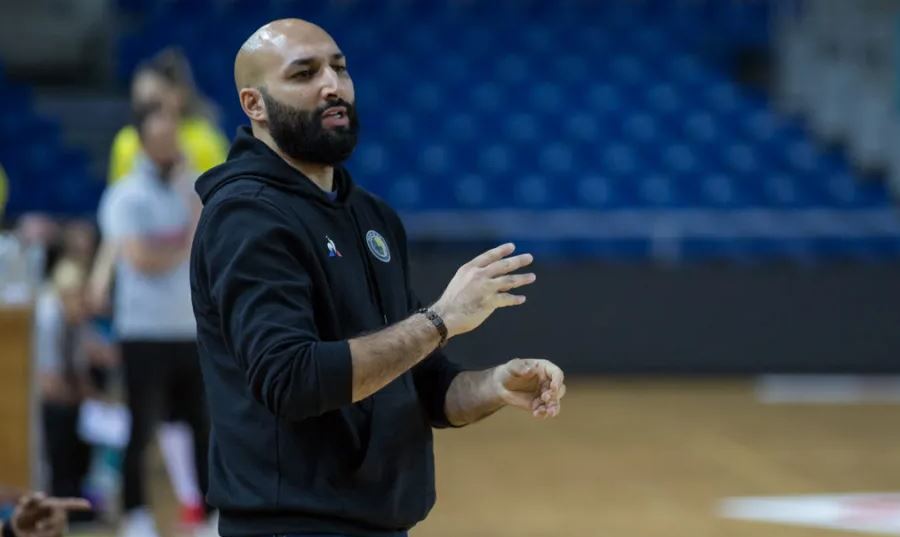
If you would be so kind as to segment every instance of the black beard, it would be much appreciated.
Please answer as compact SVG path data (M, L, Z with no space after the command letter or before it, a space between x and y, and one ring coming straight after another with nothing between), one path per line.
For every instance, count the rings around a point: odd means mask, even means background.
M283 104L269 95L265 89L260 89L267 110L269 131L273 139L282 152L296 160L334 166L344 162L352 153L357 142L359 125L355 107L351 104L339 99L330 102L312 111L305 111ZM323 128L322 119L325 110L335 106L345 107L349 122L349 126L330 129Z

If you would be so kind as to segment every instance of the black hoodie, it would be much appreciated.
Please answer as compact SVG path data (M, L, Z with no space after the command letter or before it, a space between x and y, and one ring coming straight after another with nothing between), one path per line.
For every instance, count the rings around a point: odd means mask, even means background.
M199 353L212 417L209 503L220 510L220 532L225 536L306 533L338 533L363 536L386 536L406 530L424 518L435 502L432 427L449 426L443 407L447 388L460 369L438 351L366 400L351 403L352 363L347 340L404 319L420 305L410 289L405 230L395 212L379 199L354 184L345 169L335 168L335 200L243 128L239 131L226 162L199 177L196 188L204 204L193 247L191 263L192 299L197 320Z

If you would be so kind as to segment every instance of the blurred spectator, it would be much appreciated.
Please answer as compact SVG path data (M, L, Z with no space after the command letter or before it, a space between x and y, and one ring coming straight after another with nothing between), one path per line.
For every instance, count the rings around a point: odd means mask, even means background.
M46 248L55 241L59 233L59 225L53 218L48 215L41 213L28 213L19 218L16 228L16 234L19 240L25 245L39 245Z
M49 215L41 213L28 213L21 216L16 223L15 234L22 247L25 251L30 274L32 275L31 286L36 290L41 284L43 279L47 274L47 268L55 265L54 256L59 254L59 249L54 247L58 242L60 234L60 227L57 221Z
M62 257L75 262L86 275L90 269L95 253L97 238L97 233L95 228L91 222L84 220L72 220L64 224L61 231L62 253Z
M35 307L34 351L41 399L45 442L51 477L50 490L52 494L63 496L80 496L90 462L90 448L77 434L80 404L92 391L88 372L92 359L105 360L104 347L91 332L84 298L85 268L78 260L67 258L64 253L54 265L49 280L39 295ZM80 519L91 519L92 513L77 513Z
M131 91L132 107L137 110L157 105L178 114L177 142L184 160L183 167L201 172L225 161L229 142L214 124L211 107L196 89L190 67L183 55L172 49L166 49L138 67L133 78ZM197 500L199 493L196 476L192 469L194 448L191 430L176 413L170 412L161 416L166 421L159 426L158 437L164 460L177 495L183 506L181 520L187 525L198 524L203 518L202 503ZM108 313L110 308L109 300L118 252L108 237L104 237L91 275L89 298L95 312ZM115 137L110 158L109 182L116 183L132 170L140 159L141 141L135 126L125 126Z
M91 314L95 313L90 306L87 277L90 272L97 250L98 234L95 225L86 220L73 220L62 223L59 240L60 244L60 257L69 263L74 264L81 272L85 280L82 284L82 299ZM118 357L114 348L100 332L101 326L96 323L100 319L94 318L91 324L91 337L83 343L87 346L86 352L91 356L90 365L91 382L93 387L102 392L105 388L111 368L118 365Z
M179 113L178 140L183 152L191 167L201 173L225 160L228 149L228 140L214 124L210 107L196 89L188 62L179 52L168 48L137 68L132 83L131 93L132 107L136 108L155 102L171 107ZM113 143L110 160L109 181L113 183L119 180L132 169L140 151L140 140L133 126L126 126L117 133Z
M201 523L204 515L203 492L206 486L206 454L208 443L208 422L196 346L196 327L191 303L188 260L191 242L200 207L192 185L197 174L183 157L177 140L178 116L160 102L137 107L135 127L143 150L130 174L108 189L101 202L99 218L102 232L115 254L114 327L120 340L128 407L132 416L132 428L124 462L124 506L126 514L123 535L156 536L155 522L145 506L144 476L142 468L144 449L159 421L166 418L187 423L193 435L188 436L191 457L186 461L184 435L175 435L180 447L160 439L176 494L183 506L182 522Z

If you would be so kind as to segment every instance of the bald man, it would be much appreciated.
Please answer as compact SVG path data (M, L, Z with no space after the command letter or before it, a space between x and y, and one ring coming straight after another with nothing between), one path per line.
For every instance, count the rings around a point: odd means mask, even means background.
M530 254L513 255L514 245L505 243L463 264L438 300L424 309L411 289L405 229L394 210L355 184L341 163L353 152L359 129L347 59L329 34L313 24L295 19L271 22L252 34L237 55L234 72L240 103L251 124L239 131L226 163L201 176L196 185L204 205L192 252L191 277L200 353L212 420L209 503L220 509L220 531L223 536L299 535L400 536L425 517L435 502L432 427L463 426L481 419L508 405L524 409L539 419L557 416L565 389L562 370L546 360L516 359L486 371L463 371L440 351L447 340L478 328L497 308L522 305L526 299L514 291L535 281L535 274L515 272L533 262Z

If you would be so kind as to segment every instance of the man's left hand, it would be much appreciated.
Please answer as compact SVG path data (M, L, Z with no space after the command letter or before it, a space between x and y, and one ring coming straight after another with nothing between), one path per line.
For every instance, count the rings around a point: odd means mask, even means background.
M539 418L556 417L559 413L561 408L560 401L566 392L563 370L548 360L536 359L514 359L504 364L495 368L493 374L495 385L501 400L506 404L530 411L534 417Z

